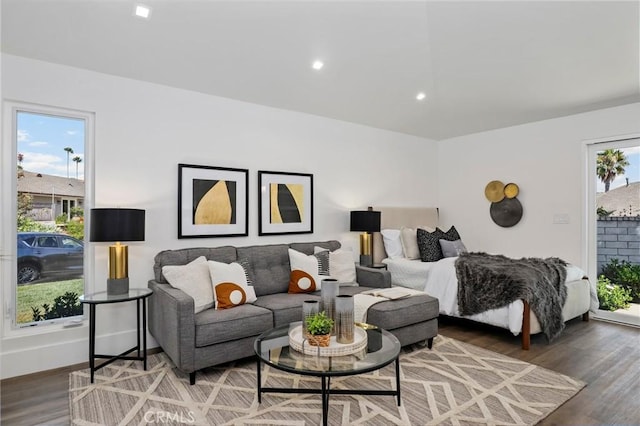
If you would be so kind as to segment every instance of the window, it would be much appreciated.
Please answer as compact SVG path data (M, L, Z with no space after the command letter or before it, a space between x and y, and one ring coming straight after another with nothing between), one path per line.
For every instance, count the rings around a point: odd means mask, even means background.
M85 293L84 212L88 194L85 177L91 162L86 153L92 146L93 114L22 104L11 104L11 138L13 142L10 154L4 146L3 167L3 180L13 182L9 185L3 183L2 199L15 207L2 220L4 234L12 236L3 240L3 254L10 253L11 269L4 265L2 290L6 301L5 309L9 314L4 318L11 318L12 329L65 322L71 317L82 315L83 309L77 298Z

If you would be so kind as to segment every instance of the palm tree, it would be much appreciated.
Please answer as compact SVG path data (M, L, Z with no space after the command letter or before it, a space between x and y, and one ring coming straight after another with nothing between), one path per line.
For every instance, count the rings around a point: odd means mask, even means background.
M78 179L78 166L81 161L82 163L82 158L78 156L76 156L71 160L74 161L76 164L76 179Z
M18 163L17 170L17 177L19 178L24 177L24 170L22 164L24 158L24 154L20 153L18 153L17 156Z
M597 154L597 161L596 172L598 177L605 185L605 192L609 192L610 184L618 175L623 175L625 171L625 167L630 164L627 160L625 154L621 150L607 149Z
M65 146L64 151L67 152L67 178L69 178L69 164L70 154L73 154L74 152L72 148L70 147L66 147Z

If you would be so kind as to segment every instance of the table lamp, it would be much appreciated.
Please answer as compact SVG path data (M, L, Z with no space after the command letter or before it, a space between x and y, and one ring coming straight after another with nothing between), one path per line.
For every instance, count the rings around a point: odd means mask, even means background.
M350 231L354 231L363 232L360 236L360 264L363 266L373 266L373 243L372 232L380 232L381 220L381 213L378 211L373 211L373 207L368 207L368 210L364 211L350 211Z
M109 247L109 277L107 281L107 294L112 295L127 294L129 290L128 265L128 245L121 245L121 241L144 241L145 233L145 211L138 209L108 208L91 209L90 228L90 242L116 242Z

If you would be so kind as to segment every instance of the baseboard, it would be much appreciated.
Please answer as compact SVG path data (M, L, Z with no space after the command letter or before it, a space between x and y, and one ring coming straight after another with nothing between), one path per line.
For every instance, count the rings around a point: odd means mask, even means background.
M61 368L68 368L72 366L80 368L88 362L89 345L88 338L59 341L57 343L35 346L18 350L4 352L0 354L1 380L33 374L47 374ZM98 336L96 340L96 353L102 353L117 354L135 345L137 335L135 329L121 332ZM160 350L156 342L152 337L148 336L147 343L148 350L156 348Z

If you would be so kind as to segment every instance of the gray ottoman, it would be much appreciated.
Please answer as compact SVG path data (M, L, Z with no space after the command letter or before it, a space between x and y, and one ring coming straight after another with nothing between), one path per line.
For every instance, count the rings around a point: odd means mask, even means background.
M426 341L429 348L432 347L433 339L438 333L439 300L425 293L404 298L380 302L371 306L367 313L367 323L375 325L388 331L395 335L403 346ZM340 287L340 294L353 294L365 291L364 287Z

